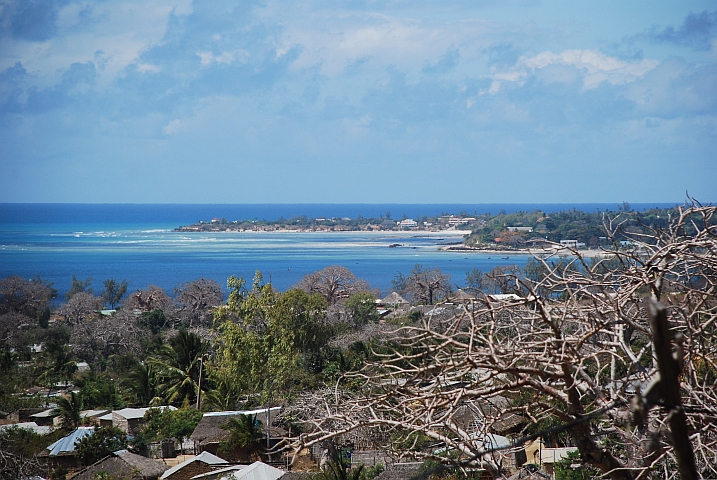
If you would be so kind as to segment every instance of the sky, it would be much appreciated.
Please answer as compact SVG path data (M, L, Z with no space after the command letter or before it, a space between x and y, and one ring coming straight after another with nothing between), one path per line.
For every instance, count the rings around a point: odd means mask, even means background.
M688 195L704 203L717 201L717 6L714 1L604 0L599 2L519 0L194 1L190 0L0 0L0 202L159 203L484 203L684 202Z

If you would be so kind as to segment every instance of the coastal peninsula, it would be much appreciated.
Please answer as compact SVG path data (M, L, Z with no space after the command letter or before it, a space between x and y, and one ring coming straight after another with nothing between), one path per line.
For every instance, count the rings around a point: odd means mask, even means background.
M633 210L629 204L624 203L613 210L586 212L575 209L549 214L538 209L530 212L471 214L464 212L429 217L392 219L389 212L377 218L322 218L310 218L304 216L271 220L258 219L229 221L225 218L215 218L176 228L177 232L405 232L443 232L463 235L462 241L449 245L440 246L440 250L504 254L509 253L542 255L547 254L566 253L572 250L582 250L599 256L603 250L626 249L635 248L629 234L643 234L652 229L665 228L670 217L676 214L677 208L652 208L640 212ZM605 229L610 222L617 226L611 236L606 236Z

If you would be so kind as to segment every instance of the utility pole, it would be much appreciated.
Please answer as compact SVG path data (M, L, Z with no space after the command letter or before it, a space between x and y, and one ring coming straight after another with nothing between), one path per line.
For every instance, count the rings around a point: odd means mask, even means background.
M199 410L200 409L201 391L202 376L203 370L203 362L204 358L205 357L201 356L199 358L200 366L198 384L198 388L196 405L196 409Z

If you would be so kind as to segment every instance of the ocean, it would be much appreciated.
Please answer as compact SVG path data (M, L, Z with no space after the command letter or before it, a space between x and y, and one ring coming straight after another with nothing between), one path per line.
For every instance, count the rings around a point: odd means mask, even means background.
M38 276L54 285L61 299L70 287L73 274L81 281L91 277L95 293L100 293L104 279L128 280L130 292L155 284L171 294L183 283L202 278L212 279L225 287L228 276L235 275L245 278L249 284L257 270L279 290L286 290L307 274L331 265L343 265L386 295L391 289L391 282L398 272L407 274L416 263L428 268L438 268L450 275L455 287L463 286L467 272L475 268L487 272L499 265L524 265L528 255L503 256L477 253L439 251L439 246L460 241L462 236L446 232L429 235L419 232L352 232L320 233L252 232L192 233L172 232L174 228L217 217L229 220L274 219L297 217L366 217L417 218L445 213L466 213L473 214L541 210L549 213L574 208L585 211L616 210L616 204L489 204L476 205L356 204L179 205L111 204L0 204L0 279L15 274L27 278ZM632 204L633 209L673 206L675 204ZM394 243L402 244L397 248L387 248Z

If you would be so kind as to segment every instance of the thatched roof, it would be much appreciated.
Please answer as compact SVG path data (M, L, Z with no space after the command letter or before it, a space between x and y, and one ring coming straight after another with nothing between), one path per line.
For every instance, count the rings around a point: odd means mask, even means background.
M229 437L229 432L221 428L221 426L227 424L230 418L237 418L241 415L256 415L258 420L265 422L266 408L254 410L240 411L212 412L205 413L195 429L189 438L194 441L199 442L200 445L210 443L217 443ZM274 437L283 436L284 432L272 427L269 433ZM281 407L272 407L270 411L272 419L280 412ZM262 422L262 428L265 432L265 427Z
M121 478L131 478L134 480L157 480L169 467L162 462L147 458L130 452L126 450L120 450L102 459L78 473L74 478L76 480L94 480L98 472L106 472L114 477Z
M455 302L469 302L476 299L477 297L461 289L458 289L449 296L449 300Z
M386 305L399 305L408 304L409 302L402 297L396 292L392 292L391 294L380 300L380 303Z

